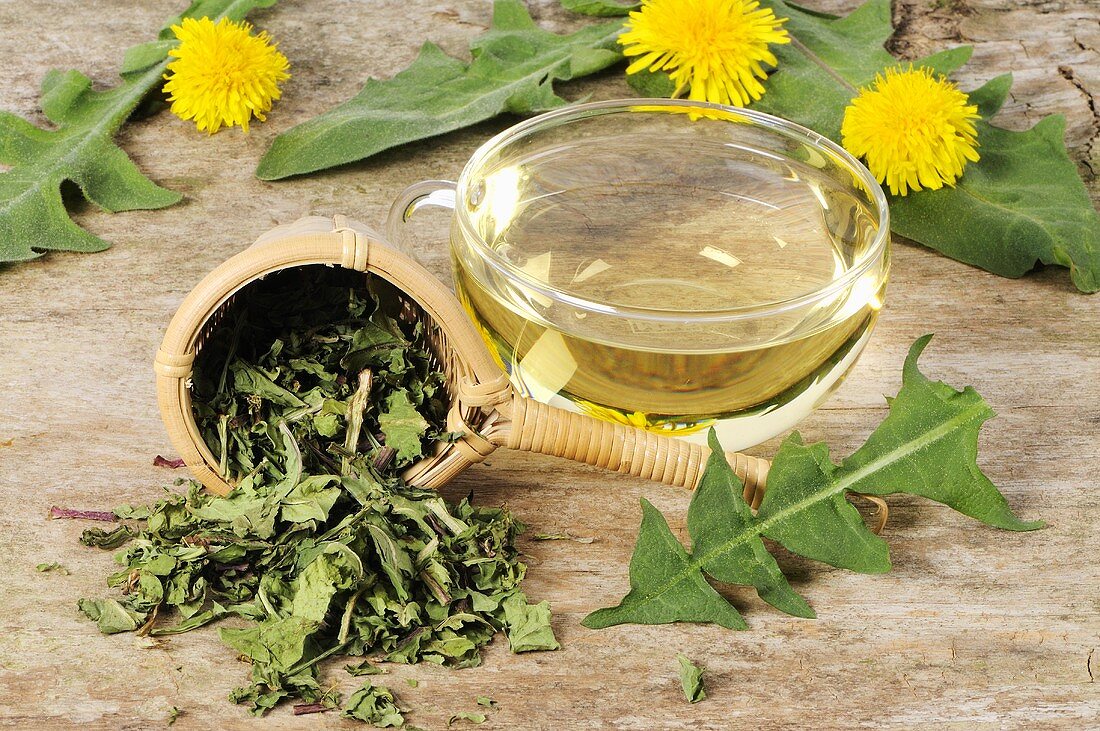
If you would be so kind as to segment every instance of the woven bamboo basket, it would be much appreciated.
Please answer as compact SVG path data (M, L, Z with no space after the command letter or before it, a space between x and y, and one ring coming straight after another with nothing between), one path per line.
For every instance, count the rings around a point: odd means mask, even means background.
M340 215L332 218L310 217L268 231L250 247L213 270L188 294L171 321L155 359L159 408L171 441L194 476L210 491L224 495L233 488L218 471L219 463L201 436L193 414L189 381L193 362L208 336L243 288L273 272L308 265L343 267L387 280L399 293L402 316L423 319L429 348L446 372L450 402L448 430L464 434L456 442L438 445L434 453L411 466L402 476L411 484L435 488L447 483L473 463L481 462L498 447L548 454L689 489L696 487L709 452L706 447L539 403L516 394L452 291L414 260L383 242L372 230ZM730 464L745 484L745 497L755 508L760 502L769 466L766 460L741 454L727 453Z

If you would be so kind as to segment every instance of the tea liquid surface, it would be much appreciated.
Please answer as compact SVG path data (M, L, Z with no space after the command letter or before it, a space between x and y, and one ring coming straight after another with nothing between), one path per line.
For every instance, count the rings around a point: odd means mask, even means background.
M541 152L497 169L467 200L473 224L498 257L498 265L516 268L518 283L470 253L467 243L455 241L456 284L459 296L517 386L540 401L562 396L581 408L609 418L676 432L691 431L750 410L768 410L784 403L844 365L846 353L869 331L880 305L880 284L858 283L792 315L764 318L728 317L749 308L793 302L831 283L861 257L874 237L876 222L864 203L812 166L771 159L765 154L728 145L694 142L676 150L677 165L668 169L669 151L653 149L652 140L615 137Z

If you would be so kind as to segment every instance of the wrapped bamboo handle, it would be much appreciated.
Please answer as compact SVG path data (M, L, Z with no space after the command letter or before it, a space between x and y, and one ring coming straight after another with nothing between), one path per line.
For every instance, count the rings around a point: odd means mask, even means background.
M697 486L710 451L707 447L625 425L613 423L578 413L557 408L513 394L511 406L511 427L501 445L514 449L551 455L671 485L693 489ZM744 484L744 497L755 509L762 498L770 463L764 459L739 453L727 452L726 457L734 471Z

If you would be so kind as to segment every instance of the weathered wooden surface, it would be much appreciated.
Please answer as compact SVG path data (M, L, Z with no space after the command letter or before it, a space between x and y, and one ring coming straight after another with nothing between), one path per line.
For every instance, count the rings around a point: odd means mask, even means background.
M447 491L454 497L472 489L482 503L506 502L537 531L596 536L593 544L523 542L530 559L528 593L553 602L561 652L512 656L497 642L478 669L453 672L434 667L397 667L389 677L419 726L437 728L484 693L500 702L483 728L624 729L689 728L1096 728L1100 709L1100 569L1097 562L1100 300L1073 293L1064 270L1048 270L1019 281L1002 280L911 245L898 244L887 308L874 338L848 383L802 429L809 439L826 439L840 455L855 447L883 414L882 394L897 390L904 349L923 332L939 332L923 362L930 375L979 388L1001 413L984 431L982 463L1022 515L1049 520L1047 531L1021 535L990 530L926 501L895 499L888 534L896 570L886 576L859 576L788 557L780 559L821 616L816 622L785 618L741 589L729 592L752 628L740 633L705 626L619 627L593 633L578 624L585 613L621 597L643 495L673 514L679 531L688 496L654 485L530 456L499 453ZM142 729L162 725L171 705L185 710L176 728L330 728L354 725L331 714L294 719L284 707L259 722L224 700L248 672L209 630L148 646L132 636L103 637L74 610L77 596L102 594L110 557L76 544L82 525L44 519L50 504L100 508L148 500L177 475L151 467L152 456L170 450L156 413L150 362L162 330L181 297L204 273L269 227L305 214L345 212L379 224L391 199L406 184L428 177L453 177L476 144L509 122L500 120L332 172L270 185L252 178L255 163L275 133L352 95L366 75L388 76L408 63L425 37L458 54L487 21L489 2L288 0L253 19L278 37L295 75L270 120L247 137L234 130L208 138L166 113L127 127L120 141L154 179L187 195L185 204L158 212L109 215L85 208L78 220L116 245L102 255L54 255L0 272L0 724L14 727ZM1067 115L1070 147L1097 198L1099 169L1100 11L1094 0L1043 2L902 0L895 51L912 56L965 40L977 44L974 60L960 76L966 86L1011 68L1018 80L1000 121L1019 128L1055 111ZM124 48L145 40L180 3L0 1L0 106L39 121L37 83L47 67L78 67L100 82L111 82ZM708 700L690 707L680 697L674 657L682 651L708 667ZM436 220L426 219L419 251L432 270L446 277L447 261ZM567 95L607 98L627 93L618 72L565 87ZM535 5L540 22L560 31L579 23L545 0ZM61 561L73 575L37 574L35 563ZM325 674L348 691L354 681L334 667ZM818 7L851 7L842 0Z

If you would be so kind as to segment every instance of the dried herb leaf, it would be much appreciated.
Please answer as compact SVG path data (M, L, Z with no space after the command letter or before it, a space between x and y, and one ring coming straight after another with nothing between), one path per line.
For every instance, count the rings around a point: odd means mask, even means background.
M703 680L704 669L696 665L685 655L679 654L677 658L679 665L679 676L685 697L689 703L697 703L706 697Z
M401 390L393 393L387 398L385 410L379 417L379 426L385 437L385 444L395 450L399 465L408 464L423 454L421 440L430 425L418 412L405 391Z
M536 605L527 604L526 597L521 594L513 594L503 602L504 616L504 623L507 633L510 649L515 653L540 650L555 650L560 648L550 624L550 607L548 602L544 601Z
M359 720L381 728L402 726L404 722L403 712L397 705L393 693L386 687L367 684L351 695L341 716Z
M992 526L1013 530L1032 530L1042 526L1041 521L1021 521L1012 513L1005 499L976 464L978 429L994 413L978 393L969 387L961 391L923 376L916 364L931 335L916 340L905 362L901 392L889 401L890 413L862 447L838 466L832 463L825 444L804 445L796 432L782 444L769 472L767 492L755 516L742 498L741 483L729 467L715 435L711 434L712 455L701 483L690 504L687 523L693 544L690 556L672 534L662 515L645 500L638 541L630 565L631 590L618 606L595 611L584 620L585 627L598 628L623 623L712 622L736 629L745 626L738 612L709 586L703 574L724 582L754 586L761 597L786 613L812 618L812 609L794 592L759 539L771 538L792 552L850 570L868 573L887 571L890 567L887 545L865 527L857 511L844 498L850 491L881 495L903 492L927 497Z
M132 538L132 533L127 525L119 525L118 527L109 531L98 528L90 528L83 531L80 540L83 545L98 547L103 549L112 550L124 544Z
M140 612L123 606L119 601L112 599L95 600L81 599L78 603L78 608L90 619L96 622L99 630L105 634L111 634L136 630L145 621L146 616Z
M380 674L384 674L386 671L367 660L365 660L355 665L347 664L344 668L346 672L353 676L364 676Z
M404 486L398 475L401 459L378 460L389 449L379 439L398 443L408 453L445 438L446 394L436 360L420 341L419 326L359 275L323 266L274 274L238 295L235 308L225 314L196 359L193 401L200 427L236 484L230 495L215 498L192 482L186 496L171 492L150 507L120 506L114 513L135 521L133 527L88 532L88 543L112 543L134 537L115 558L123 567L108 580L123 593L117 598L81 601L81 609L106 632L142 630L152 635L179 635L231 616L248 620L244 625L220 629L222 641L251 663L251 680L228 697L260 716L284 699L300 699L296 713L321 712L333 701L318 684L318 664L334 654L466 667L479 664L481 649L504 629L516 651L556 648L546 603L531 605L519 586L526 571L514 543L522 527L505 509L446 503L436 492ZM348 713L387 723L401 721L380 690L354 695ZM354 676L381 672L367 661L346 667Z
M472 724L479 725L483 723L487 720L487 716L484 713L464 711L452 715L447 722L448 727L461 720L467 721Z

